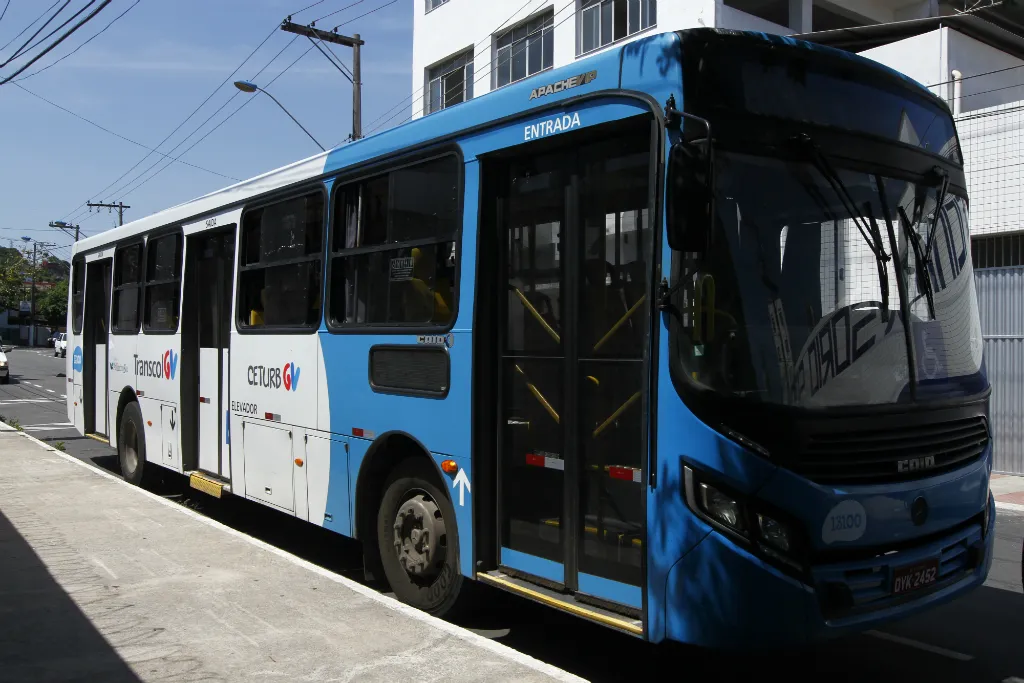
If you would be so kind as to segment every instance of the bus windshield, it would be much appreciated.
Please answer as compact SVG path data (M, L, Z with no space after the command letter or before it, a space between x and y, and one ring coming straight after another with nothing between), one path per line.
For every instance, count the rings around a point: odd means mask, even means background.
M940 184L919 183L838 167L831 174L819 164L723 151L716 156L716 214L707 251L675 254L673 280L681 284L674 348L687 376L705 388L728 395L789 406L818 407L893 403L908 400L913 362L918 385L957 385L980 372L981 335L970 260L966 201ZM909 355L904 310L909 320L913 361Z

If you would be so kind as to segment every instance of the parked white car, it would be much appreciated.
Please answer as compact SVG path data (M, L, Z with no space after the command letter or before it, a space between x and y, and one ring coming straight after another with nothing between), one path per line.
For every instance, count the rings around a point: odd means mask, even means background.
M10 370L8 358L2 349L4 347L0 347L0 383L5 384L9 382L10 374Z
M67 343L67 337L66 333L60 333L54 344L54 356L66 357Z

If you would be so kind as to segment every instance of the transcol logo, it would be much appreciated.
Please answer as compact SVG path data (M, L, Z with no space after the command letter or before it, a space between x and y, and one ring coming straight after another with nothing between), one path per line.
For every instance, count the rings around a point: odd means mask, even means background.
M158 360L153 361L140 359L136 356L135 363L135 369L137 375L145 377L152 377L172 380L175 378L177 365L179 357L173 350L166 350Z
M83 352L81 346L76 346L73 351L72 360L72 367L75 372L82 372L83 368Z
M247 373L248 385L275 389L283 387L287 391L297 391L300 374L300 368L293 362L285 364L282 368L263 366L248 366Z

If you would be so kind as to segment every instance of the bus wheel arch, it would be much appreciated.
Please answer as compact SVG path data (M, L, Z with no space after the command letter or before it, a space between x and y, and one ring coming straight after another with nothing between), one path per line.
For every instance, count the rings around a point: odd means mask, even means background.
M356 537L362 542L365 572L369 580L386 579L397 596L403 601L438 615L448 612L454 606L462 585L463 578L459 569L459 553L458 532L454 509L446 479L428 450L416 439L403 432L392 432L380 436L368 450L361 466L357 482L354 508ZM436 576L426 576L419 586L413 572L409 570L410 579L403 570L399 573L398 558L393 548L381 546L392 523L391 516L399 507L409 506L438 515L437 522L432 525L430 520L418 525L417 535L428 529L441 535L436 541L444 545L444 561Z

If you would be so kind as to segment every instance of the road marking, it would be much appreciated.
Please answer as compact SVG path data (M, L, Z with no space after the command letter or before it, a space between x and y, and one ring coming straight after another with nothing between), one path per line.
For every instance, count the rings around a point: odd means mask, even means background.
M873 630L865 632L866 634L881 639L919 649L924 651L943 656L959 661L971 661L975 658L972 656L904 637Z
M1005 679L1002 683L1024 683L1024 679L1012 676Z
M40 385L28 382L29 385L39 388L44 388Z
M60 394L61 398L65 398L65 399L67 398L66 394Z
M25 403L36 403L53 402L53 399L44 398L40 399L11 399L3 401L0 401L0 405L9 405Z
M62 426L58 427L22 427L26 431L40 432L43 431L61 431L68 430L70 426Z
M46 389L47 392L52 393L57 393L53 390L51 389Z
M334 573L266 542L212 519L172 501L163 498L157 494L132 485L108 472L61 451L30 435L21 432L22 437L34 442L57 457L87 470L95 475L106 478L150 499L167 506L208 526L279 557L316 575L343 586L368 599L408 618L423 623L510 661L522 665L559 681L570 683L582 683L584 679L505 645L428 614L346 577Z
M109 444L109 440L101 436L94 434L84 434L86 436L102 443Z

